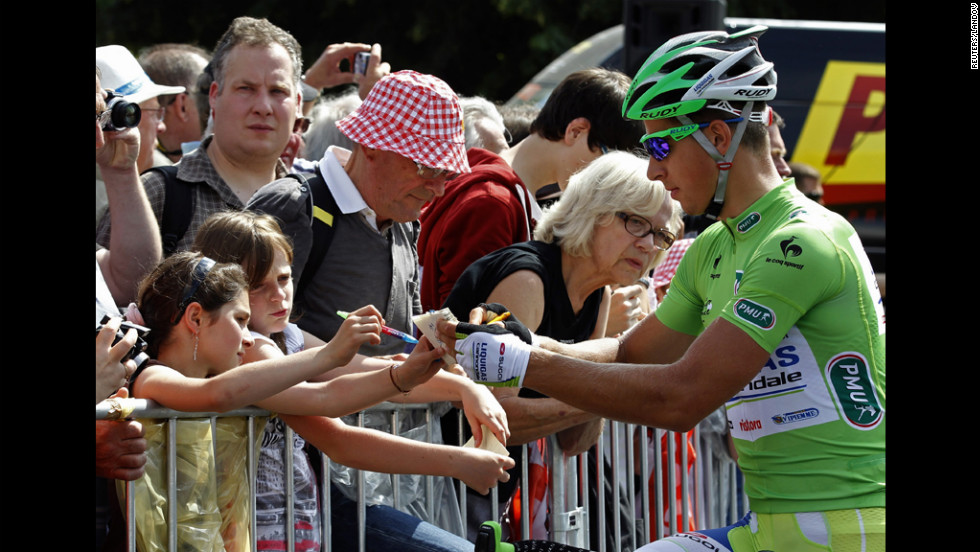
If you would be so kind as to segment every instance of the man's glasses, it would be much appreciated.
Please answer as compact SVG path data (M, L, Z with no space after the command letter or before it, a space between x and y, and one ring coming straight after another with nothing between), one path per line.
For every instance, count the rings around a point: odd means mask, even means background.
M709 126L710 122L703 123L694 123L671 128L645 135L640 140L644 147L651 157L658 161L662 161L667 157L671 150L670 144L668 138L672 138L675 142L684 139L699 130ZM722 121L725 123L733 123L742 121L743 117L738 117Z
M643 238L649 234L653 234L655 247L664 251L668 250L676 239L675 235L665 228L654 228L650 221L643 217L622 212L617 212L616 216L622 219L627 232L638 238Z
M140 108L143 115L153 120L158 121L163 120L166 108L164 107L160 107L156 108Z
M448 181L459 175L447 169L429 167L416 162L417 170L417 174L421 177L427 179L435 179L441 177L445 177Z

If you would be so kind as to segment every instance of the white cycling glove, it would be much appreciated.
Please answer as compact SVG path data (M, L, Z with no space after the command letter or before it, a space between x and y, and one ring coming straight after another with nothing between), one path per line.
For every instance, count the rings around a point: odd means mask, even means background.
M489 386L502 387L522 387L531 351L531 335L524 326L514 319L511 323L511 327L503 327L499 325L477 325L465 323L458 323L456 329L456 346L455 357L458 363L475 382Z

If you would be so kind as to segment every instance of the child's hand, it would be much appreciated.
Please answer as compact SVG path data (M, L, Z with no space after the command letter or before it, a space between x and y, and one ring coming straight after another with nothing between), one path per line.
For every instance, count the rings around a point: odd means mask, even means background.
M368 344L376 345L381 343L381 327L383 323L383 318L380 312L372 305L367 305L350 313L341 325L334 337L326 344L325 348L336 364L332 368L348 364L354 357L361 345Z
M468 486L483 495L487 495L498 482L507 482L510 478L508 470L515 466L514 459L489 451L475 448L463 447L452 447L450 454L455 464L455 477L463 482Z
M510 435L506 412L495 397L486 386L473 383L467 379L461 391L462 407L474 437L475 446L479 447L487 436L483 434L483 426L489 428L500 442L505 444Z
M415 347L407 359L397 369L399 386L407 391L427 381L446 364L440 357L447 352L444 347L433 347L426 337L422 336L419 343Z

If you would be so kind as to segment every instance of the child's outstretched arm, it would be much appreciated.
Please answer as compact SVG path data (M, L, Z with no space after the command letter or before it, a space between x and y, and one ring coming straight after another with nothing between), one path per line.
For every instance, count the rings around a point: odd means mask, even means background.
M475 448L433 444L408 439L372 429L351 427L336 419L314 416L298 416L282 415L283 420L307 441L329 456L332 460L354 468L386 473L449 476L460 480L478 492L485 495L499 482L509 481L507 470L515 465L514 459L489 451Z
M209 378L186 376L176 370L163 365L149 365L133 384L133 395L138 398L150 399L166 407L177 410L193 412L223 412L256 404L299 383L311 379L336 366L337 353L322 346L287 356L280 356L247 363Z
M424 337L409 359L399 366L397 362L387 361L374 370L345 374L327 381L303 382L256 404L261 407L279 413L301 415L340 416L358 412L368 407L400 395L399 391L406 391L438 372L444 363L441 358L445 351L442 347L434 349ZM402 373L407 364L409 369Z
M412 390L406 394L396 392L386 399L392 402L417 404L441 401L454 402L463 409L478 446L483 442L482 426L488 427L501 443L506 443L511 435L505 410L487 387L476 383L466 376L444 370L432 370L428 353L424 358L419 354L428 351L428 340L423 337L421 343L427 344L415 348L411 354L404 359L395 374L401 390ZM352 362L341 368L324 373L322 380L336 379L348 375L387 369L396 361L385 358L356 355ZM429 378L416 386L414 374L422 374L420 379Z

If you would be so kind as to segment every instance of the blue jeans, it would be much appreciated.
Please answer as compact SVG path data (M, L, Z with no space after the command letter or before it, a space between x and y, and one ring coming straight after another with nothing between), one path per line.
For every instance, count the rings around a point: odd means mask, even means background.
M385 552L389 551L410 552L474 552L474 543L415 517L385 505L367 505L366 510L366 552ZM357 504L346 497L335 486L331 484L331 513L333 552L357 552L358 546Z

